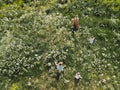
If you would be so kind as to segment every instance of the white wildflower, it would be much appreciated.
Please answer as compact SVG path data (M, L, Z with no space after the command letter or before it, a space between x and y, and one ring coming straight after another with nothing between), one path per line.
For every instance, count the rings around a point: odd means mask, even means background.
M113 78L116 78L115 74L114 76L113 74Z
M28 82L28 86L32 85L31 84L31 82Z
M39 54L35 54L36 58L38 55Z

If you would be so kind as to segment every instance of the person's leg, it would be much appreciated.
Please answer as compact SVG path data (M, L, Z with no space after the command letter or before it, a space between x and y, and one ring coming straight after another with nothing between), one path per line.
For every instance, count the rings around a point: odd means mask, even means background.
M60 78L60 74L61 73L57 72L56 78L57 82Z
M77 79L75 77L74 81L74 85L76 88L77 84Z
M76 31L76 27L74 26L73 25L72 34L73 39L74 37L74 32Z
M74 39L74 31L72 29L72 36Z

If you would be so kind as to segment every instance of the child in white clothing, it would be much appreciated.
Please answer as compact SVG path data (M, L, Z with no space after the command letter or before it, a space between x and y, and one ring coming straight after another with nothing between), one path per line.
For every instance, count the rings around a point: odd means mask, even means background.
M95 37L92 36L89 40L90 44L93 44Z
M79 72L78 71L74 77L74 81L75 87L76 87L78 83L80 78L82 78Z

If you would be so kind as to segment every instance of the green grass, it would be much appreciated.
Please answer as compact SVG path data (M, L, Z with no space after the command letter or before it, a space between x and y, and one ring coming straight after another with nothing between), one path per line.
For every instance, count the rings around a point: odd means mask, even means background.
M114 17L107 14L103 14L100 16L95 16L93 13L96 9L97 2L96 4L91 1L87 2L81 0L81 4L76 1L71 3L70 1L55 8L54 7L59 4L56 0L53 0L39 7L40 1L36 7L36 3L31 2L26 4L24 2L24 7L21 7L20 4L15 3L11 4L7 4L0 9L1 14L0 15L0 58L0 89L3 90L119 90L119 64L120 64L119 59L119 50L120 52L119 45L119 23L118 14L114 14ZM59 61L63 61L66 66L64 69L64 74L58 82L55 79L55 70L52 70L52 72L47 71L46 68L47 63L51 63L53 68L57 67L53 63ZM72 37L71 29L72 25L71 21L76 13L79 17L81 27L75 34L75 38ZM82 79L81 79L77 88L74 87L74 76L77 71L81 72ZM90 45L89 41L88 41L91 36L94 36L95 38L93 45ZM103 5L97 7L98 8L97 13L102 13L98 11L107 10L101 6ZM89 11L92 7L93 9L88 15L84 14ZM52 12L47 13L45 11L49 9ZM71 81L65 84L65 80ZM68 12L69 8L72 11ZM74 8L78 6L78 9Z

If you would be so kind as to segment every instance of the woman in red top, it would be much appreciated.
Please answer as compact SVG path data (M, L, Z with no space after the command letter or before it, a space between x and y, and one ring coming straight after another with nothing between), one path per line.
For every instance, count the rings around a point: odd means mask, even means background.
M74 39L74 32L78 30L80 27L79 23L79 19L77 15L74 17L73 23L72 36Z
M77 15L74 17L73 24L73 31L77 31L80 26L79 23L79 19Z

